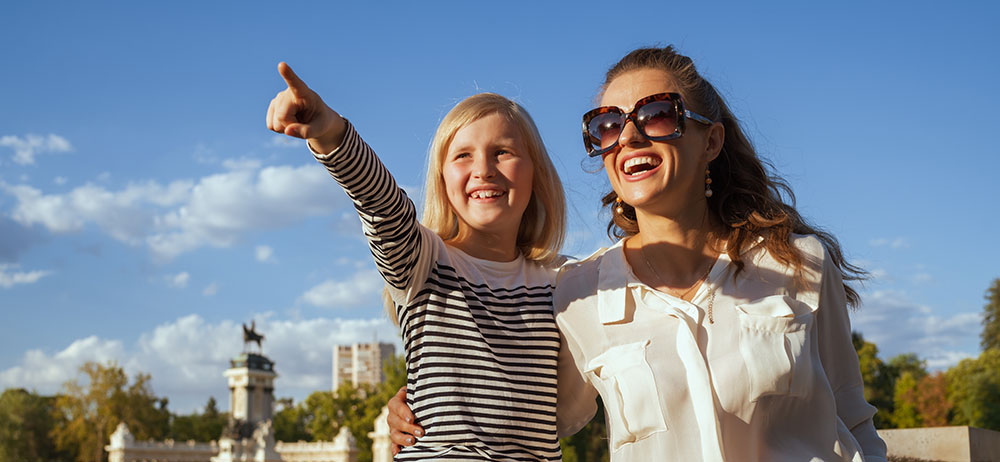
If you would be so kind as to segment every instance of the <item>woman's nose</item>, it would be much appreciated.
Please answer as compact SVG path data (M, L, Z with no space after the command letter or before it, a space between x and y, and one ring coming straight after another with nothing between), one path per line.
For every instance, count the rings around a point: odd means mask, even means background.
M623 126L618 138L618 143L620 147L638 142L645 142L647 138L640 133L634 122L630 118L626 118Z

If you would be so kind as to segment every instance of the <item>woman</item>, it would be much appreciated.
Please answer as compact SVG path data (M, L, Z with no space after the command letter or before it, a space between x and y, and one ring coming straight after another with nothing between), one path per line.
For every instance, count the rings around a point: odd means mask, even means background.
M307 140L317 160L323 164L354 202L390 299L389 314L401 327L408 371L409 399L426 428L421 441L398 454L398 460L502 460L555 461L561 459L556 424L556 371L560 341L550 304L564 226L564 201L561 185L531 117L521 106L497 94L484 93L467 98L451 109L437 129L430 152L423 227L417 222L414 206L354 127L324 103L282 62L278 69L288 86L271 101L267 117L268 129Z
M769 175L733 116L713 86L698 74L691 60L668 47L634 50L608 71L601 95L601 107L584 115L584 139L589 155L602 157L613 190L602 201L613 209L609 232L622 240L608 250L562 270L554 297L557 321L576 368L560 370L558 414L562 434L581 428L595 411L594 398L599 393L605 405L613 461L677 460L682 461L885 461L885 447L871 423L876 409L865 401L857 357L851 342L846 304L857 304L859 295L843 282L863 275L845 261L835 239L807 224L779 193L789 189L780 179Z

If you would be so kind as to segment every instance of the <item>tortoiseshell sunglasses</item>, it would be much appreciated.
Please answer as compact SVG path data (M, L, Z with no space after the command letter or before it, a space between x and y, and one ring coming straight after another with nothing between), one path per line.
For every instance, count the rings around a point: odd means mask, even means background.
M709 126L713 123L710 119L686 109L679 93L661 93L645 97L636 102L631 112L625 113L618 107L610 106L598 107L583 115L583 135L585 147L591 157L600 156L618 146L618 140L627 121L631 120L641 135L652 141L664 141L681 137L685 129L685 120L689 118Z

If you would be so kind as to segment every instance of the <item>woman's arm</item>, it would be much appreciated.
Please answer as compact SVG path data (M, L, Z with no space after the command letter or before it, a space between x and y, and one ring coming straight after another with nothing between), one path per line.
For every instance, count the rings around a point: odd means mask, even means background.
M851 330L841 273L829 259L824 255L822 279L817 317L819 340L819 351L824 370L834 394L838 416L861 446L866 462L886 462L886 447L884 442L878 435L873 423L873 417L877 409L864 399L864 385L860 372L858 357L851 340Z

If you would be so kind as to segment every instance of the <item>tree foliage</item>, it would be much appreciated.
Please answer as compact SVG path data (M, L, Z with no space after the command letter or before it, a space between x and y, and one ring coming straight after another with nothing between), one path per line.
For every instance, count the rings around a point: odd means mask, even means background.
M41 396L23 389L6 389L0 397L0 462L31 461L68 461L73 459L73 453L66 451L56 451L48 433L57 425L53 405L56 398Z
M948 391L948 398L954 406L954 415L951 423L955 425L968 425L993 430L1000 430L1000 349L993 348L985 350L978 358L966 359L947 371Z
M874 417L875 428L892 428L891 418L894 406L895 378L891 370L878 356L878 348L874 343L866 341L860 333L854 332L852 336L852 341L859 358L859 363L864 384L864 398L879 410Z
M166 399L157 398L152 392L149 375L138 373L131 384L123 369L113 362L104 365L89 361L78 370L85 380L82 384L76 379L68 382L63 386L64 393L56 398L55 409L58 418L65 419L65 424L54 427L52 435L57 450L76 452L76 460L80 462L101 462L105 459L104 448L118 423L124 421L137 439L164 439L169 429L169 415Z
M358 462L370 462L372 458L371 446L372 442L368 435L373 429L375 420L391 397L406 383L405 363L402 356L397 356L383 363L384 382L376 386L361 385L357 387L346 383L334 391L316 391L309 395L305 401L296 406L291 406L290 400L281 400L282 409L275 414L275 423L276 439L283 441L332 441L339 432L342 426L346 426L355 438L358 448Z
M981 345L983 350L994 349L1000 349L1000 279L995 279L985 295L987 302L984 308L984 314L982 322L983 328L981 335Z
M952 413L952 405L947 393L947 379L945 373L938 372L924 377L918 382L916 392L916 407L923 426L928 427L947 426Z
M610 455L608 448L607 431L603 402L598 397L597 401L598 407L594 418L576 434L560 439L560 445L562 450L564 462L608 462Z
M169 438L179 441L186 441L191 440L205 442L218 440L228 419L228 415L219 411L214 397L210 397L206 403L204 410L200 413L196 412L188 415L175 415L171 417L170 425Z

